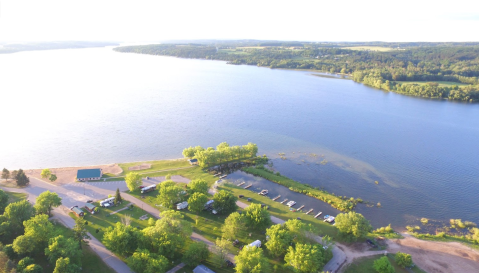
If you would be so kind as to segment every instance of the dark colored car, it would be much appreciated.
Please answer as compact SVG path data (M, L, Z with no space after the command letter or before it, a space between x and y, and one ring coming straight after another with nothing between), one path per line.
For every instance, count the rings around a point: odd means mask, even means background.
M94 201L92 200L87 200L87 203L92 203Z
M247 201L251 202L253 200L251 198L247 198Z
M228 260L225 260L226 265L227 267L231 267L234 268L235 266L236 265L232 262Z
M243 195L239 195L239 198L243 198L245 196Z

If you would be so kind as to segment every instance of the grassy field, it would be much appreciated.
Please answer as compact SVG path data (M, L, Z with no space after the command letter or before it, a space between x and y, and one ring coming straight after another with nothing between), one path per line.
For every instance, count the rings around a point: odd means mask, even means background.
M362 258L354 260L346 269L343 273L364 273L377 272L373 268L374 260L381 258L384 255L378 255ZM394 254L388 254L389 261L390 261L394 268L396 273L407 273L411 272L418 273L426 273L422 270L420 268L416 267L410 270L399 267L396 263L394 259Z
M17 187L16 181L13 179L4 180L6 179L0 179L0 184L2 187L15 188L22 188L18 186Z
M353 50L364 51L368 50L373 51L377 51L384 52L396 50L398 49L386 47L372 46L355 46L353 47L343 47L343 49L348 49Z
M107 173L103 174L102 178L106 178L109 180L113 180L110 178L121 177L124 181L123 177L125 177L128 173L133 172L148 175L145 173L152 173L170 170L170 169L187 168L192 166L185 159L177 159L173 160L169 160L147 161L142 162L122 163L117 164L122 168L122 172L119 176ZM140 165L142 164L150 164L151 168L142 170L132 171L128 169L131 167Z
M11 192L5 191L9 197L8 204L12 203L26 199L27 195L26 193L21 193Z
M456 85L459 86L466 86L470 84L468 84L455 82L445 81L427 81L430 82L434 82L440 84L438 85L443 87L450 86ZM411 84L426 85L427 83L428 82L410 81L396 81L397 83L406 84Z

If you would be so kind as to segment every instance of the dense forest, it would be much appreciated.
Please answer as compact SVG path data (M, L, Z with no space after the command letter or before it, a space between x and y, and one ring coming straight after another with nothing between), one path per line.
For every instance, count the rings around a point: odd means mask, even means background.
M318 70L324 72L350 75L354 81L363 83L370 86L407 95L443 99L473 102L479 101L479 43L384 43L380 42L362 43L317 43L245 40L243 41L224 41L218 42L161 44L118 47L115 51L189 58L220 60L226 61L230 64L243 64L277 68Z

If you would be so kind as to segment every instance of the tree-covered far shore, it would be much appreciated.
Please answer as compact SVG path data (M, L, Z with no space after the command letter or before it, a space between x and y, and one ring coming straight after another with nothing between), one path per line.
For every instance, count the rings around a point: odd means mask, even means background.
M451 100L473 102L479 101L479 43L383 43L379 42L365 43L316 43L308 42L250 41L208 41L204 43L160 44L118 47L113 50L123 52L202 59L223 60L231 64L239 64L253 65L274 68L319 70L318 71L351 75L353 80L373 87L406 95Z

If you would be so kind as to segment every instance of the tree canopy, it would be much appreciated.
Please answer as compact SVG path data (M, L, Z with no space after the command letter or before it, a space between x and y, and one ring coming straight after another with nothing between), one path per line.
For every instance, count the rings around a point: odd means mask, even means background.
M9 177L10 179L10 173L8 169L4 168L3 168L1 176L1 178L7 180Z
M9 197L7 193L1 189L0 190L0 214L3 214L7 205L8 205Z
M49 216L51 215L51 211L53 207L57 207L61 205L62 203L62 198L59 197L57 193L52 192L48 191L45 191L39 195L36 201L35 208L37 212L37 213L41 213L46 214Z
M29 179L26 175L22 169L19 169L17 173L16 174L15 178L17 185L22 187L28 185L29 183Z
M219 212L220 213L224 214L228 214L238 209L237 208L236 202L238 198L232 193L224 190L219 190L213 197L213 208Z
M119 253L123 255L127 254L131 254L137 249L139 244L140 232L135 228L129 225L127 226L119 222L117 222L114 227L108 227L105 231L102 242L106 247L115 252Z
M51 174L52 174L50 170L51 169L46 168L48 169L43 169L41 172L41 177L45 179L46 179L50 178Z
M399 252L398 251L395 255L395 260L398 265L404 268L412 266L413 262L412 263L412 258L410 254Z
M78 244L74 238L66 238L62 235L57 236L49 239L49 245L45 250L45 254L48 258L51 263L55 263L60 258L69 258L69 262L77 264L81 264L82 250L78 248Z
M201 179L193 179L188 185L189 193L192 194L196 192L207 194L208 192L208 184L205 180Z
M208 197L204 194L199 192L195 192L194 194L189 197L188 202L188 208L190 211L195 213L198 214L203 210L204 210L206 202L208 201Z
M352 212L338 214L335 220L336 226L341 234L345 236L349 239L354 240L361 238L365 238L368 232L372 231L372 227L367 219L361 214L350 211Z
M201 167L206 167L215 165L223 163L230 161L249 158L257 156L258 149L257 145L252 143L248 143L247 145L239 146L230 146L228 143L224 142L218 145L216 150L212 147L205 149L200 146L194 148L190 147L183 150L183 155L190 158L193 157L197 159Z
M262 249L255 247L245 246L239 253L236 257L236 272L241 273L255 273L270 272L270 266L268 260L264 257Z
M192 243L191 243L183 256L183 262L188 265L192 266L196 266L209 257L210 253L207 245L203 242L194 242Z
M154 273L164 273L168 267L169 263L167 259L163 256L152 253L145 249L137 249L132 256L127 259L128 264L135 272Z
M257 230L262 230L271 225L270 213L264 208L262 208L260 204L251 204L251 205L245 208L243 212L244 217L247 224L250 227Z
M384 256L374 261L373 268L379 273L394 273L395 271L394 267L391 264L387 256Z
M137 173L131 172L127 174L125 178L125 181L129 190L132 191L139 190L139 188L143 183L141 175Z
M244 232L245 228L245 219L242 215L237 212L233 212L226 218L224 224L223 224L221 229L222 233L222 237L228 239L233 240L237 238L237 236Z
M326 260L324 252L325 252L321 245L315 244L316 245L302 244L296 244L294 248L290 246L286 255L285 256L285 260L288 266L291 266L295 272L305 273L310 272L316 272L320 270L325 264Z

